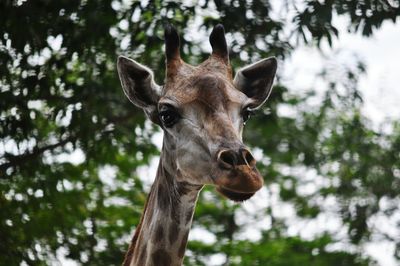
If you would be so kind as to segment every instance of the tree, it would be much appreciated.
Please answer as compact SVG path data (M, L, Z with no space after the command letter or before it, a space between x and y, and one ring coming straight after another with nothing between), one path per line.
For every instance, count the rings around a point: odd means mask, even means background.
M29 265L48 264L60 258L60 253L77 262L95 265L117 265L121 262L134 225L138 223L146 195L146 185L136 169L146 164L159 153L150 138L159 131L147 122L141 112L133 107L122 94L115 67L117 54L129 55L155 70L157 80L162 83L165 59L161 56L163 24L169 21L181 28L184 60L195 64L207 57L202 40L193 40L194 31L203 36L219 21L226 26L231 46L231 57L234 68L272 54L284 61L293 52L298 41L317 46L341 36L332 23L332 13L350 18L349 30L369 36L386 20L395 22L400 13L399 1L306 1L301 4L286 0L282 13L295 11L292 34L285 34L286 21L271 18L272 4L268 1L204 1L192 4L163 1L58 1L7 1L1 1L0 40L0 191L0 243L1 265L19 265L22 261ZM309 240L287 235L288 221L273 214L277 207L270 203L262 216L270 217L271 228L262 230L259 240L251 241L240 236L245 227L238 224L236 217L244 208L226 201L207 188L202 194L197 208L194 227L204 229L213 234L216 240L213 244L197 241L190 242L186 260L188 265L206 265L212 254L220 254L233 265L288 265L299 264L322 265L368 265L374 262L361 252L361 247L373 234L385 238L391 238L368 225L368 220L375 215L394 216L398 211L400 176L400 126L394 122L392 134L373 131L369 122L360 112L362 100L356 82L366 69L361 62L356 68L347 68L343 75L333 77L322 71L320 77L329 87L320 106L309 108L307 101L313 94L295 95L278 80L267 107L249 122L245 134L248 143L262 151L264 159L259 165L265 177L266 187L276 187L279 200L294 206L297 218L311 221L326 212L323 202L328 199L335 199L338 216L347 231L346 238L339 238L328 231ZM301 172L313 170L327 184L306 195L295 189L307 182ZM347 240L356 250L332 251L328 245ZM298 113L294 118L279 115L278 108L284 103ZM399 260L400 239L390 239L397 244L397 256ZM390 207L382 207L383 200Z

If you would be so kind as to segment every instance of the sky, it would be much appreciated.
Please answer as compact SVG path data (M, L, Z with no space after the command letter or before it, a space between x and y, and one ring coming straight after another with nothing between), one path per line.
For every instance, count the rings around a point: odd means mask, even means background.
M337 52L340 51L339 58L332 59L344 63L351 63L355 56L365 62L367 67L367 73L361 78L359 87L365 100L363 108L364 115L373 121L376 126L382 123L388 119L398 119L400 116L400 108L397 107L400 100L399 75L400 71L400 52L399 48L400 40L400 26L386 21L381 28L375 32L372 37L366 38L358 34L348 33L345 28L345 19L341 18L335 18L340 32L340 38L333 41L332 48L323 45L322 51L313 48L302 46L297 48L290 59L286 61L284 66L279 74L286 78L290 88L295 88L298 90L304 90L312 88L313 84L312 79L326 60L323 58L331 58L337 56Z

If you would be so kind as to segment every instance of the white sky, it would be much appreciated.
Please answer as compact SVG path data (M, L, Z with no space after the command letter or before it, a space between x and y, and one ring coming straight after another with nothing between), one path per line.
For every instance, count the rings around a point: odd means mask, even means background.
M349 56L347 62L354 60L352 55L356 55L367 64L367 73L361 78L359 87L364 97L365 101L363 111L366 116L371 119L376 125L384 122L386 118L397 119L400 117L400 108L397 106L400 101L399 75L400 71L400 25L387 22L369 38L362 37L360 34L349 34L345 29L345 20L336 18L337 24L340 31L340 35L339 39L334 41L332 49L325 46L324 45L322 51L312 48L303 46L296 49L291 58L285 62L284 68L281 68L280 74L287 79L287 83L291 85L289 88L295 88L299 90L312 88L313 79L318 72L323 61L322 57L334 57L334 51L340 50L344 54L340 57ZM339 58L338 60L346 62L346 58Z

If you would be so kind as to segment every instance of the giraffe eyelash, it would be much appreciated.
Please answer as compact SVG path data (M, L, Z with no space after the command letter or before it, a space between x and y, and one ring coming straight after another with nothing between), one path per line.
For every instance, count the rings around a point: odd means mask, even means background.
M249 107L242 109L242 114L243 124L247 124L246 123L250 118L251 117L255 115L255 111L249 108Z

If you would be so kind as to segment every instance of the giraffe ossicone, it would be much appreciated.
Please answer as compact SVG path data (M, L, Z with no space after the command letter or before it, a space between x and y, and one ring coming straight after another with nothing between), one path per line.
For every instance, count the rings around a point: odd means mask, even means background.
M186 245L198 194L204 185L213 185L224 196L235 201L243 201L248 199L263 186L263 179L257 169L255 160L249 150L242 142L242 133L244 124L253 110L259 108L267 99L271 91L278 63L274 57L264 59L237 71L233 80L223 25L215 26L210 36L210 41L213 51L210 57L200 65L194 66L185 63L180 56L180 43L179 36L175 28L169 25L165 27L166 61L166 77L164 86L160 86L155 83L152 71L148 68L133 60L123 56L118 57L117 67L124 93L132 103L143 110L149 119L160 126L164 132L163 145L156 177L149 194L140 223L137 227L123 265L182 265Z

